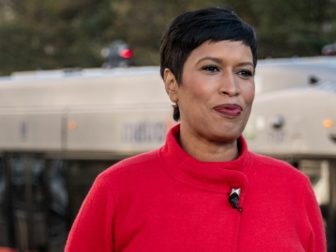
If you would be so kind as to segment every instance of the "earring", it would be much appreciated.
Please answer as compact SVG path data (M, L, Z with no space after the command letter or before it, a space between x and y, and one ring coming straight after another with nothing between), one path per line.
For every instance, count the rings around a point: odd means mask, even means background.
M172 105L173 109L173 118L176 122L179 121L180 117L180 113L179 108L177 103L176 103Z

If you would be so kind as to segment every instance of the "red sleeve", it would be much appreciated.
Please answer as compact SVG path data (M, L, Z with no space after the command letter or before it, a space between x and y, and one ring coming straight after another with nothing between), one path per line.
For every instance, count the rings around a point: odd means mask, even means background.
M311 186L308 178L307 177L306 182L305 206L308 220L311 227L311 232L309 245L308 252L325 252L327 251L326 246L326 239L325 232L322 215L316 199L315 196L314 192Z
M90 252L94 251L105 252L113 252L113 232L112 232L114 208L113 199L111 193L111 189L109 190L107 182L102 176L98 176L83 203L70 231L64 252Z

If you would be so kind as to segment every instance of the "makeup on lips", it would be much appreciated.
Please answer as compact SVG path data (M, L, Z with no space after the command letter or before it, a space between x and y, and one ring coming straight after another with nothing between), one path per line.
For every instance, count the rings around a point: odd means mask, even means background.
M221 114L225 116L236 117L240 115L242 111L242 107L240 105L236 104L223 104L214 107L214 110Z

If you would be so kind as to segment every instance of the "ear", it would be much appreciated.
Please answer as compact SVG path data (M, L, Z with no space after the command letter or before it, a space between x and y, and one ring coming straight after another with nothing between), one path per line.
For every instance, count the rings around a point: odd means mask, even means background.
M176 103L178 102L178 84L176 80L175 76L169 68L165 68L164 73L164 82L166 91L171 101L171 102Z

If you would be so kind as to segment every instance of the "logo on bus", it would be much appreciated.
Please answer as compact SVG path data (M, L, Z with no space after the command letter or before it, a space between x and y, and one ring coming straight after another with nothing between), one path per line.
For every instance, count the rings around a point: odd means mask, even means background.
M132 143L161 143L164 141L166 133L167 128L166 127L166 123L162 122L138 122L134 123L132 122L128 122L123 125L122 130L122 140L123 142Z

